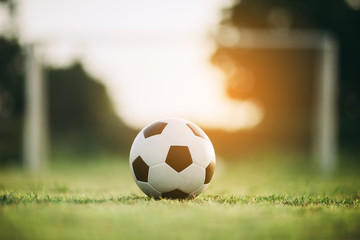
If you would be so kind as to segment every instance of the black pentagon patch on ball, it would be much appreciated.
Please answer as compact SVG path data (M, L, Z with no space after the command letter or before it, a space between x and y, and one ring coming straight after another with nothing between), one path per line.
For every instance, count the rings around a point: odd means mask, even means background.
M146 128L143 132L145 138L147 138L156 135L161 134L164 128L166 127L167 123L161 122L155 122Z
M214 173L215 168L215 164L212 160L206 168L206 174L204 184L208 184L211 180Z
M192 158L188 147L186 146L171 146L170 148L165 162L171 167L178 172L180 172L192 164Z
M139 155L134 161L132 164L134 173L138 181L146 182L148 181L148 177L149 167L143 160Z
M163 198L176 199L184 199L188 197L190 195L178 189L176 189L174 190L169 192L163 193L162 192L162 196Z
M191 123L190 123L185 124L189 127L194 134L194 135L202 138L206 140L207 140L206 136L205 135L201 129L198 129L200 128Z

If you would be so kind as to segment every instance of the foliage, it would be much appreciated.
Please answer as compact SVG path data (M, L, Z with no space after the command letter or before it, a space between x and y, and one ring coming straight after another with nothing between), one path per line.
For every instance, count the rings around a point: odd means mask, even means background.
M45 104L48 108L49 129L51 140L51 148L52 152L61 151L72 152L76 154L94 154L100 152L115 152L120 153L129 151L131 142L135 135L135 131L127 127L116 114L105 87L99 80L95 79L86 72L80 63L76 63L71 66L61 68L49 67L45 68L45 83L48 88L47 94L48 100ZM4 165L20 163L22 159L23 130L25 109L25 94L24 90L25 82L24 63L25 59L24 50L16 39L11 40L0 37L0 165Z
M359 122L360 116L360 87L359 83L360 71L358 64L360 60L360 32L358 27L360 23L360 11L350 8L350 1L336 0L323 1L305 0L277 0L273 1L261 0L242 0L235 1L233 6L224 10L223 18L220 27L229 27L234 31L240 33L240 39L242 30L253 29L279 30L279 34L287 34L286 30L315 30L326 31L333 35L339 44L339 52L340 56L339 63L340 70L339 75L339 99L338 103L339 109L340 131L339 135L341 146L348 149L356 150L360 142L360 126ZM316 54L312 55L303 50L302 52L285 50L272 52L267 50L259 51L243 51L231 46L225 46L219 43L212 57L212 62L227 73L227 91L229 96L238 99L249 99L259 101L265 110L266 118L263 122L264 126L260 133L254 132L259 135L258 140L270 142L279 142L283 147L292 139L291 132L298 136L305 132L311 131L311 122L306 117L312 114L310 107L313 103L311 85L315 80L306 73L314 73L314 61ZM310 139L299 139L300 144L306 144ZM268 135L276 139L266 140ZM281 69L280 75L275 69ZM297 118L299 122L293 125ZM300 124L305 121L305 127ZM229 59L231 64L236 63L229 67ZM244 69L250 70L250 74L246 71ZM255 79L250 78L255 75ZM292 105L293 101L297 105Z
M49 68L47 72L48 82L49 103L48 108L52 140L55 144L71 148L73 153L90 154L101 151L114 152L128 152L132 141L135 136L135 131L128 128L116 114L105 87L99 80L95 79L86 72L80 63L76 63L71 66L61 69ZM69 146L69 143L74 146L76 147Z
M22 67L23 63L23 56L21 47L17 41L5 39L0 37L0 164L19 162L21 157L20 155L22 148L22 130L24 106L24 76Z

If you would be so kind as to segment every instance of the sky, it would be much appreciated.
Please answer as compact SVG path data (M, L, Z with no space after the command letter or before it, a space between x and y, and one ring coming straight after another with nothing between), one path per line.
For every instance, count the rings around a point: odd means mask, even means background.
M22 43L37 43L41 57L53 66L65 66L77 59L81 59L88 72L104 83L113 101L116 111L127 124L140 129L151 122L162 118L175 117L186 118L204 127L231 130L253 127L261 121L263 114L254 102L246 101L242 102L229 99L225 93L224 74L209 62L211 54L215 49L214 41L211 37L216 33L221 17L221 9L232 4L231 0L126 0L64 0L60 1L50 0L19 0L18 21Z

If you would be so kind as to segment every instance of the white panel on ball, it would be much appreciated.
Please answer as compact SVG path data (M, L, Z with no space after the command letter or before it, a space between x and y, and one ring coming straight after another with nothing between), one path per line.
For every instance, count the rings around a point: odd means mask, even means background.
M167 141L172 145L181 145L185 146L188 145L189 141L194 135L194 134L191 130L186 124L187 122L181 119L167 119L164 121L168 123L168 125L164 130L162 134Z
M149 166L153 166L162 163L164 163L169 149L170 148L170 144L166 141L162 135L156 135L145 139L144 143L141 145L140 154L143 159L148 165Z
M147 196L155 198L159 198L161 197L161 193L151 186L149 183L145 182L136 181L136 182L139 187Z
M184 192L189 193L190 193L198 189L204 185L205 175L205 168L202 167L194 164L193 164L188 167L179 173L178 185L178 189Z
M150 167L149 173L148 182L155 188L162 193L171 191L177 188L178 178L178 173L173 169L165 163Z
M189 144L189 148L192 158L193 162L205 168L207 167L210 162L210 161L214 161L214 163L216 163L215 156L212 145L211 143L199 137L192 139L190 143Z
M130 152L130 162L133 162L137 157L141 155L145 138L144 138L143 134L138 134L135 139L132 145Z

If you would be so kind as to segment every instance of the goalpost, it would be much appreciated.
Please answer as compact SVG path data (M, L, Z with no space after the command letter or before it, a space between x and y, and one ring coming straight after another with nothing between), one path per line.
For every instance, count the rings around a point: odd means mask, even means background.
M298 31L280 32L265 30L246 30L242 31L240 40L233 47L239 48L258 49L312 49L321 51L317 60L318 68L316 79L314 96L315 103L313 109L313 117L312 148L313 159L321 169L324 174L330 174L335 170L337 163L337 108L338 51L338 46L335 38L329 32L311 31Z
M47 129L46 96L42 64L39 58L36 46L28 44L25 48L25 107L24 130L24 144L23 142L24 149L23 154L24 164L27 169L32 172L35 172L41 169L46 162L47 154Z
M317 60L319 70L316 77L315 90L315 103L313 109L313 115L312 150L314 160L320 167L323 173L330 174L335 170L337 163L337 99L338 49L336 39L330 34L326 32L310 31L301 31L279 32L264 30L258 30L256 31L249 30L241 32L241 38L235 46L236 48L261 49L312 49L321 51ZM45 163L47 152L47 122L45 105L46 101L44 89L44 82L41 61L40 61L34 45L28 45L26 53L26 109L24 143L24 153L25 165L32 171L39 169L41 165Z

